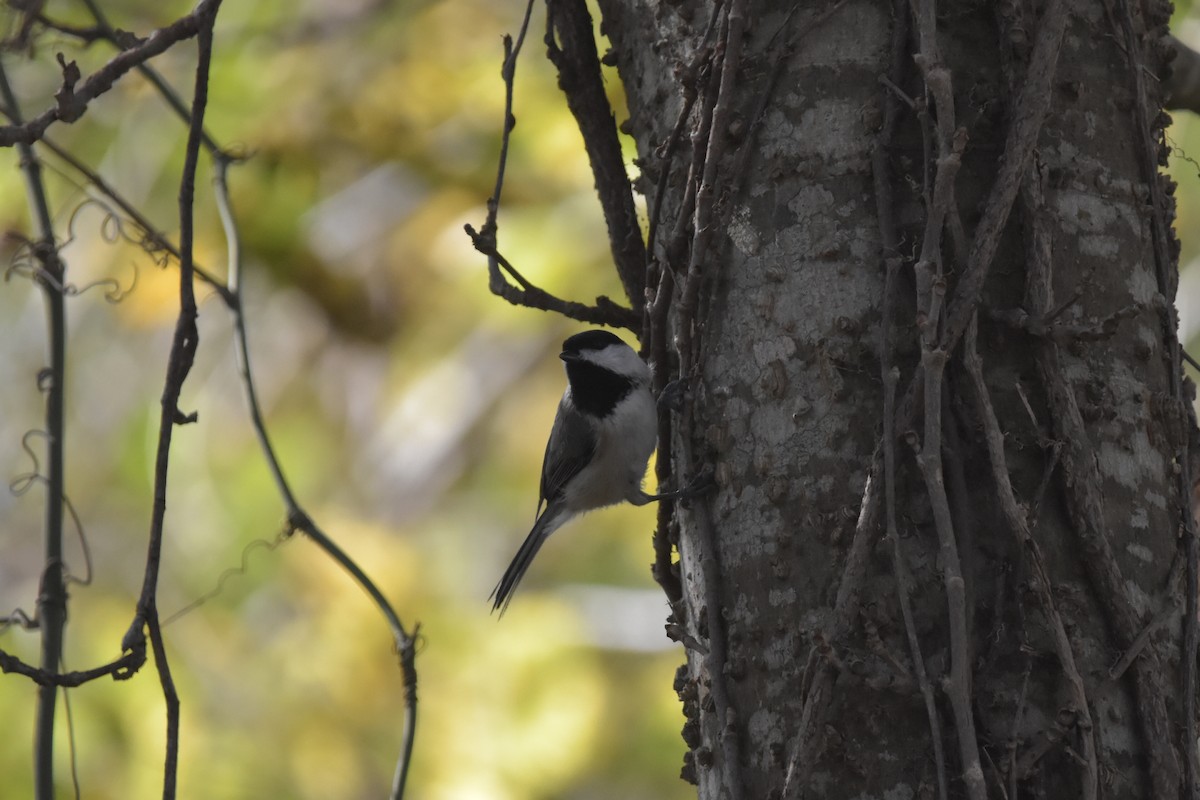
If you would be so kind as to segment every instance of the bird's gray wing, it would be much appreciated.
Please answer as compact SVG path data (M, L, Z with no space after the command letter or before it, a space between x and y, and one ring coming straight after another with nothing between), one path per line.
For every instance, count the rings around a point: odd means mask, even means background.
M596 438L592 427L585 418L574 406L565 395L560 404L548 442L543 462L538 509L540 515L543 504L558 497L568 482L580 472L592 459L596 446Z

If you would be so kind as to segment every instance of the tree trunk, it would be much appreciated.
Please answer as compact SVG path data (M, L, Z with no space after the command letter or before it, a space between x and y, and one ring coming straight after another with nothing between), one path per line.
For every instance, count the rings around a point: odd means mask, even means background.
M661 371L677 363L692 388L660 475L715 468L714 493L664 516L657 575L673 599L673 630L689 649L677 683L687 719L685 776L698 783L701 798L1194 797L1194 662L1194 624L1195 542L1190 513L1190 385L1183 381L1173 307L1177 253L1170 182L1156 173L1164 157L1159 89L1167 6L1156 2L963 2L856 0L804 3L601 0L604 24L626 91L652 233L647 337Z

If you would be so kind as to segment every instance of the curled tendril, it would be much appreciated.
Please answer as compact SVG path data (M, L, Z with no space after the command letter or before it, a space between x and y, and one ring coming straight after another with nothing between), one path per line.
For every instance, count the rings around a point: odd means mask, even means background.
M35 257L33 246L23 247L14 256L13 260L5 271L5 282L9 281L12 276L27 278L36 283L42 283L61 293L65 293L63 285L53 274L41 266L40 260Z
M18 475L10 481L9 488L12 495L18 497L23 496L36 484L44 484L49 481L40 471L40 462L30 442L35 437L48 438L47 432L39 429L30 429L22 437L21 446L32 463L32 470ZM62 565L64 581L85 586L90 585L93 578L93 570L90 548L82 521L70 498L64 492L63 503L72 521L82 552L86 577L81 578L74 575L65 561ZM0 631L4 628L0 618Z
M9 282L13 276L32 278L36 271L31 265L23 263L13 262L5 269L4 278L5 282Z
M1194 158L1188 155L1182 147L1169 135L1164 132L1164 137L1167 143L1171 148L1170 152L1172 157L1187 163L1196 171L1197 175L1200 175L1200 163Z
M81 578L75 576L67 564L63 563L64 580L68 582L83 586L88 586L92 583L93 575L92 561L90 548L81 519L69 497L64 492L63 497L64 505L72 519L81 548L85 571L85 577Z
M15 608L7 615L0 618L0 634L14 625L24 630L35 630L39 628L40 624L36 616L30 617L22 608Z
M90 195L73 210L68 226L69 241L74 238L74 228L78 217L85 208L96 207L101 211L102 216L99 226L100 237L108 244L127 243L140 249L148 255L158 267L165 268L170 262L172 254L159 233L147 229L137 220L121 213L121 211L104 200ZM128 294L130 290L125 290L124 294Z
M108 287L103 295L106 301L111 304L118 304L135 290L138 280L139 272L136 262L130 262L132 273L132 279L127 287L122 287L120 281L115 278L103 278L78 287L69 283L64 286L63 290L64 296L77 296L100 287Z
M42 266L43 258L39 257L38 250L43 245L11 232L5 236L18 242L3 278L7 283L14 275L43 283L66 297L82 295L94 289L104 287L104 299L111 304L119 303L135 289L139 276L137 262L131 262L132 278L126 287L116 278L104 278L82 285L62 281ZM134 221L126 219L114 208L98 198L89 196L78 203L71 212L66 227L66 239L54 249L60 250L75 242L82 214L85 210L93 208L100 210L99 235L106 244L129 243L146 252L159 268L169 264L170 254L155 234L145 231Z
M30 443L31 438L38 437L48 440L48 435L45 431L38 429L32 429L25 432L21 440L21 446L32 463L32 470L18 475L11 480L9 485L10 493L16 497L22 496L37 482L44 479L40 472L40 462Z
M13 275L32 278L37 272L38 267L34 255L34 245L29 239L15 232L10 231L5 234L5 239L17 242L9 266L5 269L4 276L5 283L12 279Z
M82 212L86 209L93 207L100 210L101 218L98 228L102 240L108 244L115 244L122 241L139 245L139 239L125 231L126 220L112 207L98 198L88 196L73 209L67 224L67 237L62 246L66 247L77 239L76 229ZM72 297L82 295L91 290L100 287L107 287L104 296L107 302L115 304L124 299L136 287L138 275L136 263L132 263L133 277L128 288L123 288L117 278L105 278L79 286L69 283L64 284L60 289L64 296Z
M272 540L260 539L253 540L243 548L239 566L225 569L218 577L217 582L213 589L183 607L170 615L162 619L161 625L165 627L199 608L222 593L227 582L233 578L243 576L248 572L250 556L257 550L262 549L273 553L280 545L289 540L291 531L286 528Z
M99 226L99 232L104 241L109 244L115 244L120 240L128 238L124 231L124 224L122 219L117 213L105 206L105 213Z
M165 269L170 263L173 255L169 249L156 234L143 231L137 242L138 246L149 256L159 268Z

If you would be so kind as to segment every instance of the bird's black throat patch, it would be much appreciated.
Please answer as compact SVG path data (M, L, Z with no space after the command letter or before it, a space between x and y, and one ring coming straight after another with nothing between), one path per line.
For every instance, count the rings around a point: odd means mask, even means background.
M585 413L602 418L610 414L617 404L634 389L633 381L609 370L586 361L568 361L566 365L566 371L571 390L571 399L576 408Z

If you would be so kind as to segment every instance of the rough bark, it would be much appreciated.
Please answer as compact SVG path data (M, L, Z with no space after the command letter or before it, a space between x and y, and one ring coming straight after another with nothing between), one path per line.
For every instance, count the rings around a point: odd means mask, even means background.
M678 513L679 597L673 620L689 650L677 684L687 717L685 775L698 782L702 798L1013 797L1177 798L1187 786L1183 585L1192 538L1185 491L1193 420L1186 410L1173 312L1175 257L1169 182L1154 172L1162 156L1159 86L1166 7L1153 3L901 2L858 0L819 4L602 0L603 22L624 86L653 228L651 284L675 294L668 321L677 356L694 391L674 437L677 473L703 462L715 467L716 492ZM896 380L894 439L884 439L885 383ZM884 486L895 492L894 536L885 539ZM1014 146L1021 124L1033 124L1035 151ZM1039 112L1035 71L1050 58ZM1066 34L1048 29L1061 4Z

